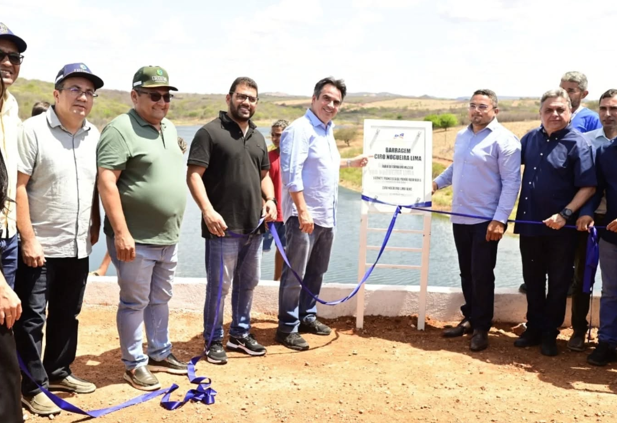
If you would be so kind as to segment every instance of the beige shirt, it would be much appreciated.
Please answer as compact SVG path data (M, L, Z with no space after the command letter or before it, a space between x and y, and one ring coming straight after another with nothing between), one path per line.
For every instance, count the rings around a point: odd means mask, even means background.
M43 249L45 257L52 258L74 257L85 258L91 253L91 246L89 234L93 197L97 171L96 160L96 152L99 139L99 131L86 120L74 136L62 126L52 106L47 112L24 121L18 141L19 159L16 170L31 177L26 187L30 211L30 217L35 234Z
M16 223L16 204L15 202L17 177L17 162L18 158L17 143L18 134L20 130L21 122L18 115L18 105L16 99L6 91L2 107L0 111L0 151L4 160L7 169L8 179L8 199L4 208L0 213L0 226L3 238L9 238L15 236L17 232Z

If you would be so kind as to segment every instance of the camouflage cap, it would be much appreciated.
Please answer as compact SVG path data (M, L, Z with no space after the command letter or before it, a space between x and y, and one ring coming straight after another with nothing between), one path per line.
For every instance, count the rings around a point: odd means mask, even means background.
M133 89L142 87L143 88L150 88L165 87L175 91L179 91L174 87L169 85L169 80L168 73L162 68L158 66L144 66L137 71L134 76L132 85Z

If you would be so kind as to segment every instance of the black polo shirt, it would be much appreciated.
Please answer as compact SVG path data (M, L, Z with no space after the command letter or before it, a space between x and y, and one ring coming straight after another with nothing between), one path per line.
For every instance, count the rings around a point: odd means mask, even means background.
M563 210L568 203L572 200L581 187L596 186L596 178L593 160L592 149L580 132L568 125L565 129L555 132L549 137L543 127L532 130L521 139L521 160L525 168L522 179L522 183L516 219L540 222ZM517 224L513 232L528 236L558 235L560 232L543 225ZM577 213L566 224L575 224Z
M596 167L598 183L598 188L594 196L581 210L581 215L594 216L594 212L599 205L603 196L606 195L607 207L604 223L608 224L617 218L617 144L614 139L610 144L603 145L597 150L595 163ZM606 230L600 230L598 234L606 241L617 245L617 233Z
M267 171L270 166L265 139L250 120L246 137L236 122L230 119L225 111L221 111L218 118L208 123L198 130L191 144L187 164L205 167L203 179L208 197L214 208L224 219L229 230L238 233L249 233L257 227L262 212L261 171ZM214 238L207 228L202 218L201 221L203 238ZM266 228L263 224L256 233L263 233Z

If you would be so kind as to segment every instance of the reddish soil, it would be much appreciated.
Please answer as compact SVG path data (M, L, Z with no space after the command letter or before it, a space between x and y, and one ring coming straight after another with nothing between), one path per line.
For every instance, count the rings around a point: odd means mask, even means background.
M161 409L158 399L105 416L100 421L117 423L148 422L418 422L617 422L617 367L596 368L585 363L586 353L570 353L564 346L570 331L563 330L559 343L561 354L553 359L540 355L538 348L516 349L512 344L515 335L506 324L491 331L489 349L480 353L471 353L468 348L469 338L445 339L439 335L444 323L429 321L425 332L416 331L414 318L366 317L364 331L354 331L354 318L343 318L328 322L334 330L330 337L305 336L312 348L305 352L294 352L274 343L276 320L274 316L257 315L254 319L254 335L269 348L266 357L252 358L236 353L229 353L229 363L222 367L203 362L198 363L198 374L211 377L213 387L218 393L214 406L192 403L172 412ZM113 308L86 308L81 315L81 335L77 359L73 367L74 373L96 383L99 389L93 394L75 396L60 394L83 409L97 409L119 403L140 394L122 380L123 366L121 362ZM202 319L199 314L172 312L171 332L175 355L187 361L203 348ZM186 377L157 373L162 385L180 384L172 399L179 399L190 386ZM64 412L53 420L60 422L84 421L82 416ZM41 422L50 419L30 416L28 421Z

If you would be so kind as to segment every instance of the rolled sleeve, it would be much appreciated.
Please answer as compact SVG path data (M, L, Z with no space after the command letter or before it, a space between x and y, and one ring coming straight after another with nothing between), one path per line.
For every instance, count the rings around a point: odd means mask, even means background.
M506 223L515 205L519 191L521 182L521 145L518 139L512 136L508 138L506 142L500 146L499 156L498 161L499 171L501 178L502 188L497 208L495 213L493 219L502 223Z
M280 145L281 147L281 174L284 187L290 192L299 192L304 190L304 185L302 175L304 164L308 156L309 148L309 137L303 131L289 126L282 134Z
M124 137L122 135L116 128L107 126L103 131L101 135L97 150L97 166L105 169L114 170L125 170L127 161L130 157L130 153Z
M22 125L19 132L18 139L18 155L17 168L18 172L29 175L32 175L35 167L38 151L38 142L33 130L26 125Z

